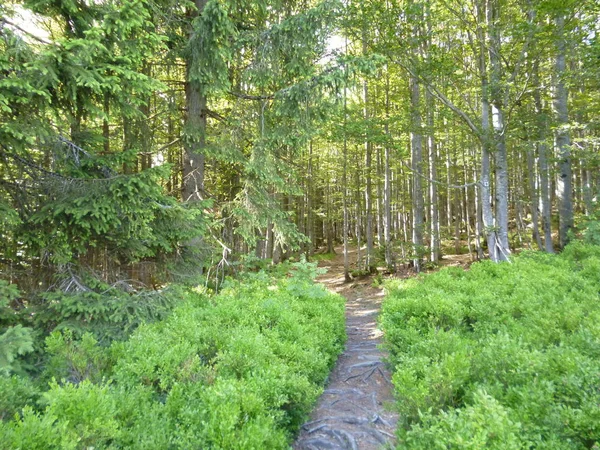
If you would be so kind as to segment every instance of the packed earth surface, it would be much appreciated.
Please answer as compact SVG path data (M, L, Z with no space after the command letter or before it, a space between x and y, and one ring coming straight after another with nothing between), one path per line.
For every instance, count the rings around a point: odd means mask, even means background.
M344 296L347 300L346 307L346 329L348 338L344 352L340 356L330 376L328 383L309 420L303 426L293 448L298 450L325 449L374 449L392 445L395 438L394 434L398 415L393 412L393 387L391 381L391 375L385 364L385 354L380 348L382 334L376 324L383 297L383 290L373 287L370 279L361 279L348 283L344 282L344 265L343 254L339 249L334 259L329 261L322 261L319 266L327 269L327 273L319 276L317 280L322 283L329 289Z

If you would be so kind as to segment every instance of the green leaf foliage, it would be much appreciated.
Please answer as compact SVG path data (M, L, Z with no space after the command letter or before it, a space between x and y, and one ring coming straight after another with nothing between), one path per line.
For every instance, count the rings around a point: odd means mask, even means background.
M532 448L577 449L589 448L600 443L598 374L600 370L600 276L600 247L574 242L560 256L528 252L514 258L512 264L477 263L468 272L454 268L415 280L390 285L382 317L390 359L395 369L393 380L402 421L398 432L400 448L430 449L465 448L489 449Z
M315 265L299 262L290 272L275 279L263 271L246 275L242 281L228 281L220 294L211 298L188 290L183 303L166 320L139 327L128 341L113 344L110 349L100 349L91 335L84 335L82 340L76 342L69 333L53 333L47 340L48 351L53 354L48 373L61 377L61 382L53 382L40 401L46 408L39 413L27 406L14 421L0 423L0 440L8 448L207 448L247 449L252 448L287 448L292 435L303 421L320 393L324 382L345 340L343 299L314 284Z

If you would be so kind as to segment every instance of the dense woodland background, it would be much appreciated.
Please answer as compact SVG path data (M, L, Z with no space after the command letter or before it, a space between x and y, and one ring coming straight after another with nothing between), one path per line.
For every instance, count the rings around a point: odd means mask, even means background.
M204 270L253 251L258 258L280 260L298 249L308 254L349 238L367 247L356 263L358 270L373 268L382 258L391 270L399 263L410 263L418 270L425 260L434 264L444 252L469 252L473 258L509 259L514 249L534 247L551 252L567 243L575 217L593 214L598 184L598 132L599 84L598 6L597 2L512 1L418 2L259 2L198 0L194 2L77 2L29 1L2 5L1 148L2 274L29 290L28 282L51 284L51 277L76 267L90 269L107 282L121 279L123 271L147 284L164 281L163 263L168 256L200 251L192 260Z
M529 260L514 257L525 248L555 253L583 234L588 244L599 244L600 134L600 5L596 0L366 0L362 1L128 0L10 0L0 3L0 387L0 433L17 448L150 447L198 445L249 448L284 448L306 414L344 341L341 300L309 284L315 268L303 262L274 269L274 278L258 270L280 262L354 246L358 258L345 258L346 279L379 270L394 274L401 268L417 272L435 267L445 254L469 254L471 260L509 261L526 274ZM594 291L595 250L571 249L562 260L539 253L532 270L551 270ZM580 311L553 297L561 331L588 326L573 347L592 362L598 338L593 302ZM393 359L422 357L405 351L397 317L407 315L402 289L393 294L386 319ZM597 387L583 388L574 384L573 391L590 393L578 446L596 442ZM536 311L525 315L520 301L510 294L511 320L548 331ZM472 278L482 291L503 270L487 262ZM418 407L447 407L422 403L417 390L404 393L408 427ZM461 311L455 324L474 342L497 332L495 318L476 340ZM500 406L476 392L475 410L496 411ZM445 306L434 299L428 321L446 321ZM450 379L447 404L459 404L458 389ZM180 349L179 329L189 331L190 348ZM544 337L530 337L541 348L563 335ZM92 413L107 420L99 425L76 408ZM567 312L578 310L581 317L565 325ZM569 430L547 442L565 443ZM400 387L412 373L399 371ZM598 372L589 368L586 387ZM457 286L472 286L456 274ZM209 426L197 426L198 413ZM223 281L232 274L243 281Z

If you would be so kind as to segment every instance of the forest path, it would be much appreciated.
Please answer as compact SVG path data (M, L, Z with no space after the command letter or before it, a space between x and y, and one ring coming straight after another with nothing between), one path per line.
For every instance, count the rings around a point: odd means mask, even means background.
M373 287L371 278L358 279L350 283L344 283L344 263L342 249L336 249L337 254L333 260L320 262L319 267L327 268L329 272L316 278L330 290L346 297L346 329L348 338L344 352L340 356L329 378L328 384L309 420L302 426L300 434L292 447L296 450L337 449L378 449L384 446L390 447L394 444L397 415L392 411L393 391L390 374L383 361L385 354L377 347L381 343L382 333L377 327L377 320L383 297L383 290ZM355 249L350 255L350 261L356 261Z

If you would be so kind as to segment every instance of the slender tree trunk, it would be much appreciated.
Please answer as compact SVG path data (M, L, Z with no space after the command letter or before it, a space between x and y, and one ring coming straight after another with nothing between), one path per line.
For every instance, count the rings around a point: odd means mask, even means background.
M411 158L412 180L412 211L413 225L412 229L413 259L413 263L415 271L419 272L422 267L423 231L424 224L423 220L424 212L422 181L423 170L422 149L422 138L420 104L420 88L417 79L411 76L410 80L411 102Z
M440 233L437 184L432 181L429 184L429 217L430 253L430 261L437 262L440 257ZM427 145L429 168L429 180L437 180L437 171L436 150L434 120L434 107L433 98L429 90L426 95L427 109L427 122L428 132Z
M332 227L331 201L331 187L329 178L327 178L326 191L326 217L324 221L326 239L327 243L327 253L334 253L334 247Z
M452 192L451 188L447 186L446 193L446 209L445 207L446 215L446 224L448 229L448 233L450 233L453 221L452 202ZM451 143L447 142L445 168L446 166L446 185L450 186L452 181L451 176L451 167L452 167L450 159L450 144Z
M476 186L474 190L475 213L476 229L476 237L477 259L480 260L484 258L484 254L481 242L484 232L484 228L481 209L482 203L480 199L481 194L479 186ZM478 176L475 166L473 166L472 175L475 180ZM473 161L475 158L475 153L473 150L472 155Z
M372 146L367 132L364 145L365 149L365 175L366 179L365 198L366 220L366 244L367 242L365 267L367 271L371 271L373 262L373 228L372 205L372 180L371 175L372 153ZM368 83L365 77L363 84L363 97L364 107L363 114L365 123L369 123L369 111L368 107L369 99L369 92ZM366 55L366 35L363 39L363 51Z
M551 220L551 195L549 171L546 142L548 125L547 118L543 105L540 90L542 89L539 78L539 62L535 60L533 68L533 82L535 86L534 93L534 102L537 120L537 142L536 146L539 162L540 194L541 200L542 229L544 234L544 247L546 252L550 253L554 252L552 239Z
M311 138L309 142L308 174L307 193L308 191L307 210L307 224L309 243L309 249L308 253L310 257L314 254L316 241L315 238L315 230L313 204L313 197L314 191L313 187L314 183L313 176L313 142Z
M557 123L557 127L555 139L557 154L559 161L559 174L557 182L557 192L559 203L559 237L561 249L568 243L568 233L573 226L573 209L572 176L570 144L568 105L568 92L564 80L566 69L566 42L564 34L564 26L565 22L563 13L559 13L555 20L557 36L557 52L555 64L555 91L554 106Z
M508 236L508 201L509 193L507 152L505 141L504 98L505 94L502 85L502 70L500 58L501 50L501 41L500 30L497 24L500 14L499 0L490 0L488 12L489 41L490 43L489 56L491 67L491 101L495 149L494 149L496 193L496 221L498 254L497 255L498 260L509 260L510 250Z
M377 244L378 248L384 248L384 209L383 204L384 198L382 180L383 182L383 161L382 152L380 147L378 147L376 152L377 164L377 237L378 239Z
M385 259L387 268L395 272L395 262L393 256L391 234L392 221L391 208L391 180L390 157L390 146L386 143L384 151L384 237ZM389 140L390 135L389 126L390 97L389 92L390 88L389 71L386 69L386 89L385 93L386 115L385 132Z
M344 125L343 156L342 191L343 213L343 243L344 265L344 277L346 282L351 281L349 270L348 240L349 228L348 206L347 201L348 188L347 173L347 133L346 129L347 125L347 89L344 85L344 118L343 127Z
M592 214L593 206L592 183L592 175L590 169L585 169L583 175L584 178L583 195L585 209L585 213L588 217Z
M356 227L357 249L357 268L360 270L362 264L361 257L361 239L362 235L361 230L362 225L361 222L362 215L360 187L360 169L358 166L355 173L356 199Z
M469 176L469 171L467 165L467 153L464 147L462 152L463 160L463 178L465 186L463 190L463 196L464 200L463 205L463 215L465 223L466 228L467 244L469 253L471 260L474 260L472 246L472 230L471 226L470 205L470 201L468 189L467 185Z
M485 21L487 0L481 0L477 3L478 25L477 31L479 44L479 70L481 81L482 133L482 152L481 169L480 194L483 224L487 242L489 256L492 261L498 261L498 255L496 243L496 236L493 212L491 202L491 185L490 181L491 165L491 144L493 137L493 131L491 130L489 114L490 114L489 87L487 68L485 36L483 26Z
M529 186L532 223L532 236L537 245L539 250L543 250L543 247L539 230L539 217L538 208L539 204L538 181L537 183L538 177L535 168L536 168L535 159L532 148L527 148L527 162Z

